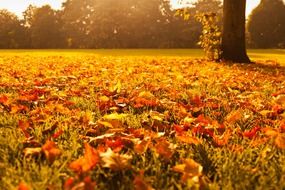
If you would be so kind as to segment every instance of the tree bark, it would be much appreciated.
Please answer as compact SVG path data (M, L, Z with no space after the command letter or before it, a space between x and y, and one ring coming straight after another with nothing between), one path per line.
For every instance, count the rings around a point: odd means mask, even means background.
M239 63L250 63L250 60L246 53L245 34L245 18L246 4L246 0L224 0L223 7L223 23L222 46L222 60L227 61L229 61Z

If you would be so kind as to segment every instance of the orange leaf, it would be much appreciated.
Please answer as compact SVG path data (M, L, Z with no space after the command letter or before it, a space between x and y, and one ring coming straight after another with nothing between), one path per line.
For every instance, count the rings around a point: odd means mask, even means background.
M239 120L243 117L242 112L241 110L236 110L231 112L226 116L225 121L231 124L234 123Z
M57 157L61 155L61 150L57 148L54 142L49 140L42 146L42 149L47 159L50 163L54 162L54 161Z
M285 134L281 134L281 133L276 136L278 137L276 137L274 142L277 147L281 149L285 149Z
M28 121L20 120L19 119L18 125L20 129L21 129L27 139L28 137L29 139L30 135L28 131L29 127L30 129L30 123Z
M8 101L8 97L4 95L1 95L0 98L0 104L2 104L6 105Z
M226 130L222 136L218 136L214 135L213 138L213 139L217 146L223 146L227 145L230 138L232 134L232 131L228 129L229 130Z
M202 175L202 172L203 168L200 164L196 162L192 159L185 159L183 164L180 164L173 167L172 169L176 172L183 174L181 178L182 181L185 182L189 179L193 179L194 177L198 177Z
M83 156L76 160L71 163L70 163L69 167L75 172L81 173L82 172L84 173L90 170L95 167L99 160L100 159L97 151L87 143L84 144L85 150L84 156Z
M201 144L201 140L195 137L183 135L175 137L181 142L188 144L194 144L196 145Z
M29 186L24 182L20 182L20 184L18 186L17 190L30 190Z
M150 139L148 140L143 140L139 143L135 145L134 149L136 153L141 154L145 153L150 145L151 144L151 140Z
M165 139L160 139L157 143L155 147L157 153L161 156L167 160L170 160L173 154L173 152L171 148L170 147L171 144Z

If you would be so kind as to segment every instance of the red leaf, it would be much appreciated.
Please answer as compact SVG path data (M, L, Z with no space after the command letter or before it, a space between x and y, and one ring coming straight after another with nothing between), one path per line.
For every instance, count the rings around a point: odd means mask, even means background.
M251 130L247 130L243 132L243 136L251 139L255 137L256 137L257 132L261 130L261 128L257 126L257 127L252 128Z
M0 103L6 105L8 101L8 97L4 95L3 95L1 96L0 97Z

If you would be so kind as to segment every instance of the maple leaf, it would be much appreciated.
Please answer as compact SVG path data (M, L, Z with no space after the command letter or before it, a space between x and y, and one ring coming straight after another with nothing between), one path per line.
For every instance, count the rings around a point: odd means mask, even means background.
M103 163L103 167L108 168L112 169L110 170L119 171L124 170L130 168L129 161L132 157L132 156L124 154L121 154L113 152L109 147L106 152L102 153L100 153L100 157L101 157L104 164Z
M57 148L55 143L52 141L48 140L42 147L42 151L43 151L47 159L50 163L53 163L56 158L61 155L61 150Z
M187 182L188 179L194 179L194 178L202 176L202 172L203 168L200 164L196 162L192 159L184 159L182 164L177 165L172 168L173 170L174 171L182 174L181 179L183 182Z
M73 170L75 172L79 173L83 172L84 173L90 170L96 166L100 159L99 156L98 152L92 147L87 143L84 144L84 149L85 151L83 156L76 160L70 163L69 168Z

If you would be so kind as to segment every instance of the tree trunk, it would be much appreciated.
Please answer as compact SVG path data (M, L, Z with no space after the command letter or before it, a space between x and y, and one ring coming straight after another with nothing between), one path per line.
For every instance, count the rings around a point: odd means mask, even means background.
M245 36L245 16L246 4L246 0L224 0L223 7L223 12L224 14L223 19L223 23L222 46L222 59L225 61L229 61L239 63L250 63L250 60L246 53Z

